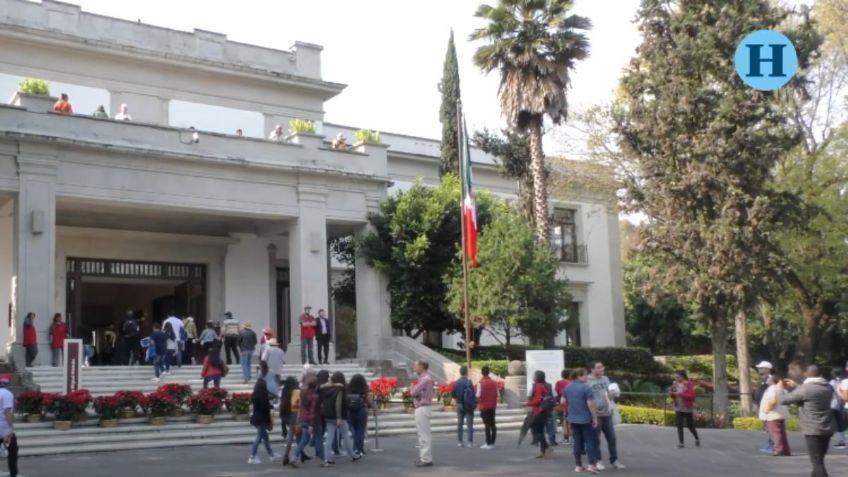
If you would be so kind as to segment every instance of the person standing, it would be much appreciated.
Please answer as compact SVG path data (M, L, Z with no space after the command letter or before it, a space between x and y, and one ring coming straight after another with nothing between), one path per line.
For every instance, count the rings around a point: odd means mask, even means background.
M161 326L158 322L153 324L153 331L150 337L150 341L155 353L153 364L154 366L154 382L159 382L165 366L166 354L168 337L166 333L162 331Z
M220 356L220 348L212 346L209 350L207 355L204 359L201 371L201 376L203 379L203 388L206 389L211 381L215 388L219 388L221 380L225 373L225 366Z
M38 354L37 331L35 327L34 322L36 315L32 312L28 312L24 320L23 331L23 345L25 349L25 355L26 367L31 367L34 365L34 361Z
M419 445L419 458L416 463L417 467L433 467L432 446L432 440L430 422L432 415L432 402L434 391L434 383L432 377L428 374L429 364L427 361L419 360L415 362L414 369L417 376L417 380L414 386L410 389L410 393L414 401L415 412L414 413Z
M275 375L282 380L283 369L285 362L285 353L281 348L276 339L272 338L268 341L268 345L260 359L268 364L269 372Z
M598 411L593 390L587 384L587 370L580 368L574 371L574 376L570 383L563 391L563 399L568 407L567 420L569 424L573 438L573 453L576 465L575 472L579 473L586 471L593 474L600 473L599 467L600 457L598 436L595 429L599 426ZM582 454L587 455L589 465L585 468L582 464Z
M305 364L307 363L315 365L313 353L313 344L316 333L316 320L311 314L311 306L306 306L304 309L304 313L300 316L301 336L301 362Z
M132 121L132 118L128 111L128 104L120 104L119 112L115 114L114 119L121 121Z
M833 416L830 407L830 402L833 391L827 380L821 377L819 369L816 365L809 365L806 370L804 383L800 385L790 380L778 381L776 387L779 391L786 388L795 389L790 393L777 396L778 404L788 405L795 404L800 407L799 412L800 428L804 435L812 467L812 477L824 477L828 475L824 462L834 430Z
M678 448L684 448L684 423L688 428L694 437L696 447L700 447L700 440L694 422L694 411L696 394L694 385L688 378L687 373L683 370L678 370L675 376L675 380L669 390L669 394L674 402L678 439Z
M238 320L235 320L231 312L226 312L221 333L223 337L226 358L226 362L228 365L232 364L232 357L234 357L236 364L239 364L239 334L241 329Z
M186 364L194 364L201 360L196 358L197 352L197 346L198 332L196 324L193 317L189 316L184 319L183 324L186 334L185 353L186 357Z
M269 456L272 461L282 457L275 453L270 446L270 438L268 432L268 428L272 425L271 410L272 407L269 398L269 394L264 380L258 379L254 387L252 397L252 412L250 420L250 424L255 427L257 434L251 449L251 454L248 460L248 464L261 464L262 462L257 453L260 444L264 444L266 450Z
M548 441L545 435L547 420L555 405L552 388L546 381L546 377L544 371L535 371L533 385L526 406L531 407L533 419L531 426L534 438L534 442L538 442L540 446L540 453L536 458L544 458L550 456L552 450L549 446Z
M286 378L281 390L280 397L280 406L281 430L283 437L286 441L286 447L283 456L283 466L289 465L293 467L298 467L296 461L290 461L291 448L295 439L295 432L300 405L300 390L296 377L290 376Z
M754 394L754 402L758 403L762 402L763 395L770 385L771 379L773 372L773 365L767 361L762 361L756 365L756 366L760 379L757 389ZM766 431L768 439L766 447L759 450L769 455L772 455L774 451L774 444L767 430Z
M329 364L329 355L330 343L332 339L331 321L326 315L324 309L319 309L317 320L317 333L316 338L317 340L319 364Z
M845 431L848 426L848 421L846 417L844 406L845 402L840 395L839 388L842 381L842 373L840 369L834 368L832 371L832 379L829 383L833 390L833 396L831 402L831 408L836 428L837 442L834 446L835 449L845 449Z
M480 416L484 424L485 438L485 444L481 445L481 449L488 450L494 449L497 435L496 418L496 412L498 400L498 388L497 384L490 376L490 370L489 366L483 366L481 370L482 376L481 380L478 382L476 396L479 403Z
M135 363L142 364L143 358L140 341L141 330L140 323L132 310L127 310L125 319L121 325L121 336L127 355L127 364L131 366Z
M200 346L203 359L208 355L211 349L220 347L220 343L219 336L215 330L214 322L206 322L206 327L200 335L198 339Z
M563 402L564 397L563 394L565 389L571 382L575 378L570 378L568 371L563 369L561 373L561 379L556 382L554 389L559 407L558 406L559 419L563 434L563 440L566 445L570 444L570 427L567 420L568 406Z
M239 333L239 346L241 351L240 356L240 361L244 382L246 385L251 379L251 374L252 356L255 350L258 341L256 333L252 329L252 323L248 321L244 323L243 329Z
M171 371L170 370L178 348L177 341L177 336L170 322L166 322L163 327L163 331L167 336L165 352L164 369L165 367L164 375L170 375Z
M186 333L183 324L182 320L176 317L176 313L172 311L164 322L163 326L170 326L174 334L176 347L171 365L172 364L179 368L182 366L183 355L185 350Z
M772 375L770 385L763 394L762 400L759 404L759 418L764 421L774 446L774 456L787 456L791 455L787 437L785 422L789 415L788 407L785 405L778 404L778 397L786 393L785 389L780 389L776 386L782 380L777 376Z
M596 430L600 441L600 434L602 433L606 439L610 455L610 463L613 468L618 469L623 469L627 468L618 460L617 443L612 414L612 409L613 401L609 391L610 383L609 378L605 376L605 365L601 362L596 360L593 364L590 376L587 380L587 385L592 388L596 405L598 410L598 419L599 425ZM598 449L599 451L599 461L597 466L600 471L606 470L604 465L603 467L599 443Z
M348 385L347 397L348 415L349 424L353 438L353 450L361 456L365 454L364 445L364 441L367 429L368 415L368 410L374 407L369 395L369 387L367 382L362 374L354 374Z
M457 431L458 447L465 447L472 448L474 444L473 441L473 422L474 412L476 408L476 395L473 385L468 377L468 368L464 365L460 367L460 378L455 381L452 390L452 396L456 403L457 423ZM463 434L463 425L467 425L467 443L464 443Z
M9 473L9 477L17 477L18 473L18 455L19 451L16 434L14 428L14 406L15 400L13 394L7 387L11 384L12 374L4 373L0 375L0 407L2 407L3 415L0 419L0 435L7 450L7 458Z
M73 109L71 104L69 101L69 96L65 93L61 93L60 99L55 102L53 107L53 111L56 112L68 114L73 114Z
M56 313L53 318L53 320L48 332L52 355L52 366L57 367L61 366L63 362L63 353L64 343L67 337L68 332L67 327L64 322L61 313Z

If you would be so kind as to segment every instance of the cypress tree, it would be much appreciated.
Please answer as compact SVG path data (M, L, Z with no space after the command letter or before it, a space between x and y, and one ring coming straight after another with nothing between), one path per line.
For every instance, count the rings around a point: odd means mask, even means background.
M453 31L451 31L443 68L443 76L438 88L442 95L442 100L440 110L440 120L442 125L441 158L439 169L440 178L449 173L458 174L458 155L459 151L457 121L457 102L460 98L460 82L457 58L454 40Z

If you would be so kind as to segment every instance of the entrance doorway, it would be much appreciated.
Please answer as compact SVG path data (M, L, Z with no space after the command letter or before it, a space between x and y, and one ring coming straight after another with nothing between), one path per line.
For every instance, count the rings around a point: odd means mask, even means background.
M278 340L281 346L285 347L289 343L291 338L290 281L289 268L276 268L276 325L275 336Z
M97 354L97 362L108 364L116 353L120 354L123 345L119 338L121 324L125 318L127 310L133 310L137 315L146 317L142 324L142 334L149 334L153 322L162 322L171 311L180 317L193 316L200 331L206 326L206 265L96 259L68 258L66 264L66 297L67 322L72 335L95 347Z

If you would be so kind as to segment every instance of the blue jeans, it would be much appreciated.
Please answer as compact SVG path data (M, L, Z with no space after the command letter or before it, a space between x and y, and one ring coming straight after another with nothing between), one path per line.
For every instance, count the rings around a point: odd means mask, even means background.
M221 376L211 376L209 377L204 377L203 380L203 388L206 389L209 383L212 382L215 388L220 388Z
M167 350L165 354L164 361L164 367L165 371L170 372L171 364L174 358L175 352L175 350Z
M183 354L185 343L181 341L176 341L177 347L175 351L175 357L174 364L177 368L181 368L182 364Z
M251 367L252 351L246 351L242 350L240 354L240 363L242 370L244 381L247 382L251 380Z
M266 426L262 425L253 426L257 429L257 434L251 450L251 457L255 457L257 454L258 448L261 443L264 442L265 448L269 455L269 456L273 456L274 454L270 444L268 432Z
M598 436L598 460L601 461L602 457L600 442L600 434L603 433L606 439L610 455L610 463L614 464L618 459L616 437L612 416L598 416L598 428L596 432Z
M587 424L579 424L571 423L570 426L572 431L573 447L573 452L577 466L582 466L582 453L586 453L590 465L594 465L600 461L600 457L598 435L592 427L591 423Z
M467 412L461 409L461 405L458 405L457 410L457 436L459 444L463 442L463 424L466 423L468 434L468 443L473 445L473 423L474 411Z
M555 421L553 413L550 413L547 419L545 424L546 428L546 433L548 437L550 446L556 444L556 430Z
M367 429L368 413L368 408L364 406L357 412L351 411L348 420L352 435L353 435L353 444L354 450L360 454L364 454L364 442Z
M340 435L341 444L343 445L347 455L353 457L354 453L347 421L343 420L337 421L331 419L327 421L325 435L326 436L325 449L328 444L330 439L335 443L337 442L336 433Z
M164 369L165 360L166 356L163 354L157 354L154 359L154 366L155 378L159 378L161 374Z
M310 363L314 363L314 354L313 348L314 338L305 338L301 337L301 361L303 364Z
M302 434L294 455L297 457L301 455L312 439L309 432L313 430L316 437L315 444L316 455L319 459L324 460L324 453L323 440L321 437L323 434L323 430L321 424L313 427L306 424L302 424Z

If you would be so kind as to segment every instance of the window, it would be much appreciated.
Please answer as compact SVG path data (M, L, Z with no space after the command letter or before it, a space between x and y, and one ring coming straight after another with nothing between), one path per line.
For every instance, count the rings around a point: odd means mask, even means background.
M566 315L566 326L565 330L566 340L566 346L573 346L577 347L581 346L581 332L580 327L579 304L578 302L570 302Z
M578 252L576 222L575 219L576 214L574 209L561 209L554 211L552 235L552 243L555 253L561 261L571 263L578 263L580 257Z

